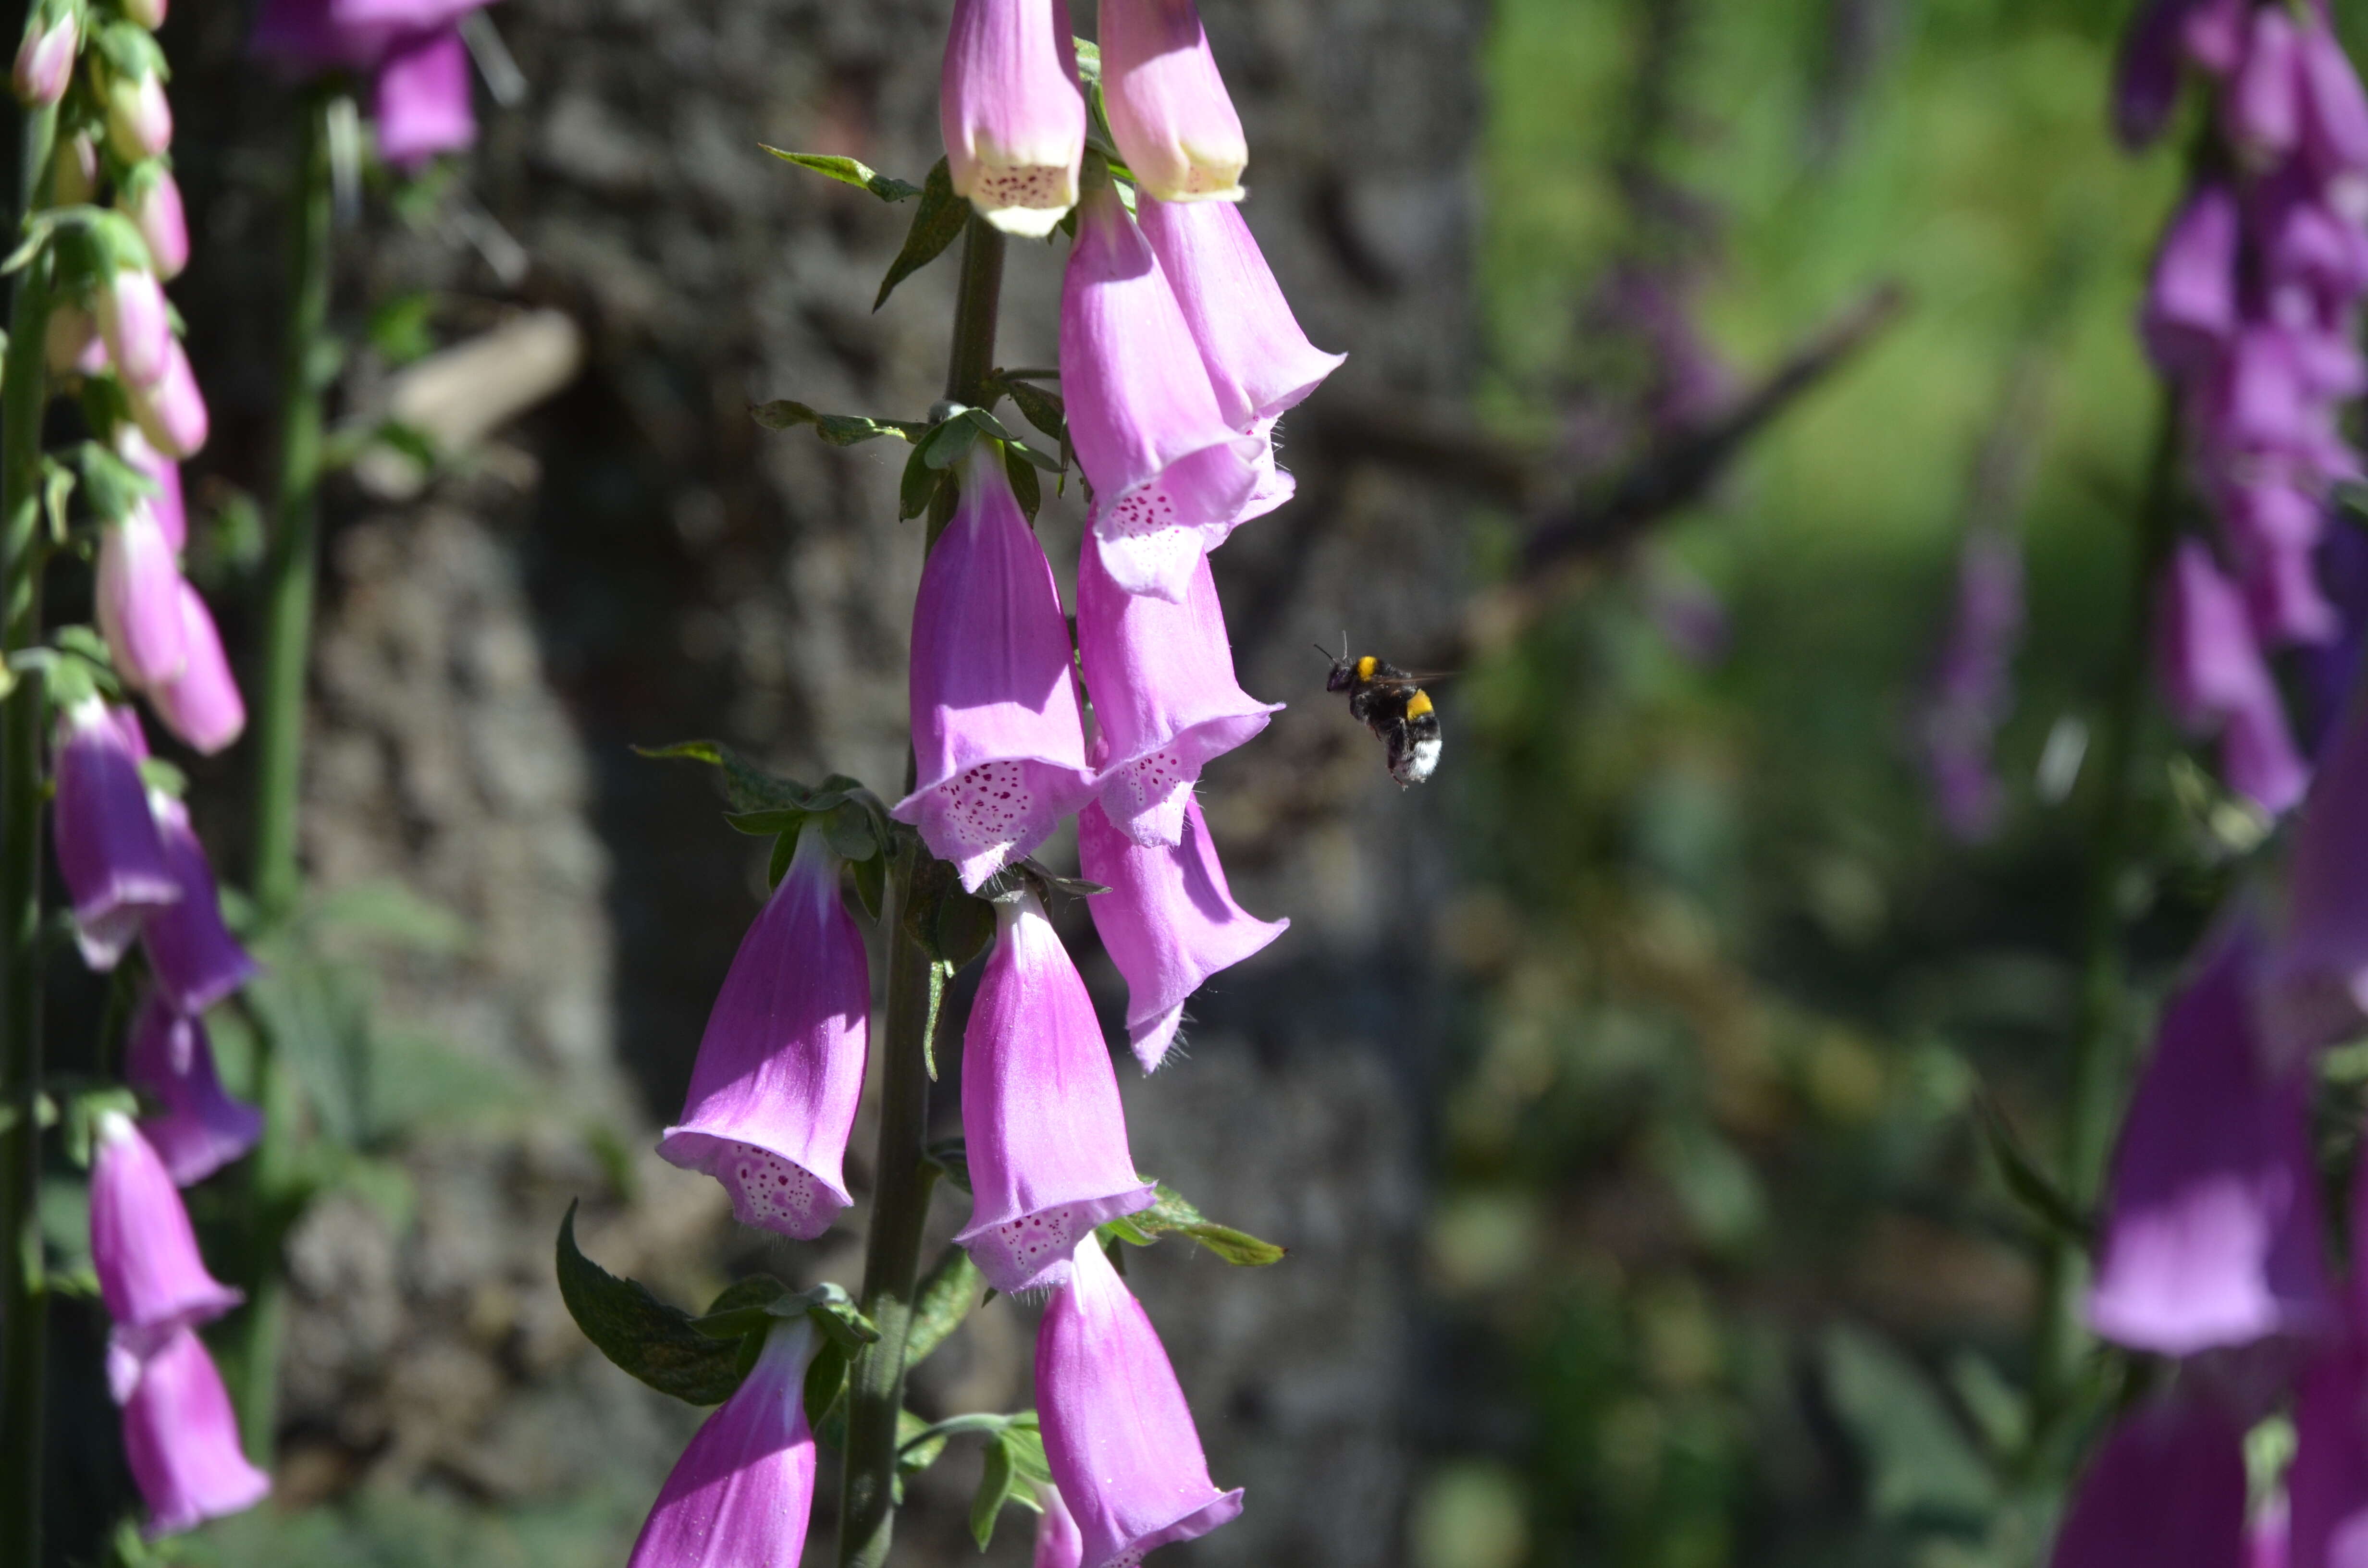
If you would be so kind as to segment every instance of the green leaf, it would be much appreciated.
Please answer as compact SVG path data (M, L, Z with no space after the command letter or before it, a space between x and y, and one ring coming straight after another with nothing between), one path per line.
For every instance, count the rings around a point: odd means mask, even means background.
M1008 1450L999 1441L988 1446L982 1477L970 1511L970 1528L974 1541L982 1553L990 1546L998 1517L1018 1480Z
M654 747L633 747L638 756L654 759L686 759L707 763L723 771L727 801L733 813L742 813L778 809L811 810L814 792L797 781L775 776L757 767L742 754L718 741L697 740Z
M866 416L825 414L791 400L777 400L750 407L752 416L768 429L785 430L803 425L813 425L818 437L831 446L845 448L884 436L915 442L932 428L925 423L878 419Z
M1009 395L1027 422L1046 437L1057 443L1064 441L1066 434L1064 405L1061 396L1027 381L1005 379L999 384Z
M876 924L881 918L885 905L887 857L883 854L865 859L851 861L849 867L856 893L868 917Z
M950 1244L918 1286L908 1332L905 1355L907 1369L922 1361L952 1335L977 1302L985 1279L964 1248Z
M1022 511L1032 524L1038 516L1042 503L1042 486L1037 475L1037 467L1027 449L1016 443L1006 444L1003 449L1005 472Z
M398 880L384 878L356 883L330 893L317 903L311 920L322 933L354 934L402 950L432 955L455 955L467 951L474 940L472 925L455 911L418 894Z
M861 803L852 801L843 801L825 818L824 828L830 847L844 859L853 862L871 860L881 856L882 846L871 815Z
M1156 1187L1155 1202L1149 1208L1106 1222L1099 1230L1135 1246L1153 1245L1162 1235L1176 1234L1187 1237L1229 1264L1240 1267L1265 1267L1280 1261L1287 1255L1286 1249L1234 1228L1208 1221L1190 1202L1163 1183Z
M2044 1228L2087 1245L2093 1238L2093 1223L2029 1157L1998 1108L1986 1097L1977 1102L1977 1116L1986 1144L2009 1195Z
M930 468L925 460L925 448L917 447L906 463L900 479L898 520L911 519L926 512L947 480L947 475L940 470Z
M982 433L982 426L975 415L980 411L966 409L939 424L917 449L921 460L932 470L950 470L962 460Z
M1870 1471L1869 1506L1879 1519L1935 1516L1976 1518L1986 1516L1998 1502L1998 1486L1938 1395L1914 1364L1876 1336L1843 1324L1828 1328L1823 1345L1827 1385L1838 1415L1859 1447Z
M894 177L879 175L863 164L849 157L796 153L760 143L765 151L784 161L814 171L837 181L863 188L884 202L894 203L923 193L924 187Z
M563 1300L583 1333L614 1365L658 1391L697 1405L716 1405L730 1396L741 1381L738 1343L716 1340L700 1333L688 1313L661 1301L638 1282L614 1277L580 1254L573 1232L577 1205L572 1201L557 1240L557 1275Z
M375 351L391 364L401 366L427 357L437 347L430 324L438 303L434 292L422 290L399 294L381 303L370 313L364 334Z
M970 214L970 203L953 193L948 162L941 158L929 170L911 227L902 248L884 277L872 309L877 312L902 280L942 254L963 231Z

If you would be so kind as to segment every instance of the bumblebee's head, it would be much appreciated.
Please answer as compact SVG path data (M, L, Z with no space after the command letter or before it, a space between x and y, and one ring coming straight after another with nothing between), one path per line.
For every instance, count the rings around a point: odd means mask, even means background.
M1348 651L1349 645L1348 636L1344 631L1342 655L1336 659L1319 643L1316 650L1332 663L1326 686L1327 692L1336 693L1349 690L1357 677L1357 661L1349 656Z

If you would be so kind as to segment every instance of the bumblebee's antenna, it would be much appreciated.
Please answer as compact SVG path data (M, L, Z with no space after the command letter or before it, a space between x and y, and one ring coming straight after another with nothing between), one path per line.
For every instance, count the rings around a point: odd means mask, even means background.
M1320 655L1331 662L1336 662L1326 648L1319 642L1311 644L1315 646Z
M1349 632L1344 628L1343 638L1343 652L1341 657L1341 662L1346 662L1349 657L1349 653L1350 644Z

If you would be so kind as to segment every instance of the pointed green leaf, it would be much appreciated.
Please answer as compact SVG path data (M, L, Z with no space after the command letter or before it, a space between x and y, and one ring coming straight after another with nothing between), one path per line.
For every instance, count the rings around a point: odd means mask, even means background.
M948 477L941 470L930 468L925 460L926 444L917 446L906 463L900 480L898 517L900 521L918 517L928 509Z
M965 1249L951 1244L918 1286L907 1335L906 1363L908 1369L927 1358L958 1328L977 1301L985 1279Z
M982 433L980 425L973 416L978 411L966 411L939 424L919 446L918 452L925 464L934 470L950 470L961 461Z
M1042 484L1037 476L1035 455L1018 443L1008 443L1003 449L1005 472L1023 513L1032 525L1040 511L1042 504Z
M637 755L651 759L683 759L703 762L720 768L723 773L727 801L733 814L774 810L810 811L816 794L796 780L771 775L735 750L721 743L708 740L695 740L653 747L634 746Z
M848 157L792 152L760 143L765 151L784 161L817 172L840 182L863 188L884 202L894 203L922 193L923 187L900 179L879 175L862 163Z
M948 162L941 158L928 174L918 206L903 247L884 277L873 307L876 312L902 280L940 256L965 229L971 210L969 202L953 192Z
M2086 1245L2093 1237L2093 1223L2032 1160L1996 1106L1986 1098L1978 1101L1978 1118L1986 1143L2007 1191L2041 1226Z
M848 447L883 436L910 441L926 433L929 426L922 423L878 419L868 416L824 414L793 400L777 400L750 407L751 415L761 425L772 430L786 430L800 425L813 425L818 437L831 446Z
M574 1226L577 1207L573 1201L559 1231L556 1250L558 1281L564 1301L583 1333L613 1364L658 1391L697 1405L719 1404L736 1389L741 1376L739 1342L713 1339L700 1333L689 1314L662 1301L638 1282L612 1276L582 1255L575 1243Z
M985 1551L992 1540L996 1523L1018 1480L1008 1451L999 1441L987 1447L982 1478L973 1498L970 1515L970 1529L980 1551Z
M1150 1208L1105 1222L1099 1230L1137 1247L1155 1244L1162 1235L1176 1234L1189 1238L1229 1264L1239 1267L1265 1267L1280 1261L1287 1255L1286 1249L1234 1228L1208 1221L1197 1209L1173 1189L1162 1184L1156 1187L1155 1202Z
M1006 380L1000 383L1029 424L1049 439L1058 442L1065 438L1065 407L1060 395L1024 381Z

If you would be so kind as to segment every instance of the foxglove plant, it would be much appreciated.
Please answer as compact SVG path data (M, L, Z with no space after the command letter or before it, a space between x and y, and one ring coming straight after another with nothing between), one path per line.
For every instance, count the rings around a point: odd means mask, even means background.
M946 398L921 422L825 415L787 401L757 411L774 428L812 422L835 440L908 439L902 511L929 518L911 631L908 783L892 809L853 778L802 785L700 741L661 752L721 765L736 827L773 836L773 893L734 962L693 1066L690 1103L660 1153L724 1182L739 1219L804 1240L823 1234L851 1199L839 1176L869 1039L879 1046L881 1118L861 1298L743 1278L700 1317L652 1322L647 1299L580 1256L570 1216L559 1238L562 1289L587 1335L622 1368L686 1400L721 1403L659 1495L632 1568L792 1562L804 1540L815 1433L842 1454L838 1563L880 1568L905 1478L961 1433L994 1446L972 1520L984 1547L1006 1502L1040 1511L1039 1568L1113 1568L1235 1517L1242 1494L1215 1486L1174 1368L1104 1249L1184 1233L1235 1263L1272 1263L1281 1251L1216 1224L1135 1168L1110 1050L1047 902L1080 895L1128 989L1129 1040L1146 1072L1170 1058L1188 997L1284 931L1235 904L1194 793L1205 763L1255 737L1277 709L1241 690L1207 551L1292 492L1274 460L1276 422L1341 362L1309 345L1235 206L1247 151L1190 4L1105 5L1098 92L1051 0L954 0L939 101L948 157L920 187L824 154L788 157L892 201L921 197L912 238L880 295L941 248L949 214L968 210ZM903 1406L905 1373L973 1308L983 1285L1000 1297L1042 1298L1036 1412L964 1414L916 1430ZM993 347L1007 233L1050 234L1074 205L1056 369L997 370ZM1073 630L1032 518L1073 451L1089 494ZM960 1026L962 1139L926 1142L938 1040ZM925 1281L919 1265L932 1188L941 1175L968 1194L972 1212ZM886 931L886 1008L876 1030L863 1019L870 973L841 880ZM1033 858L1075 815L1084 881L1063 879ZM951 977L985 956L966 1018L952 1019ZM1007 397L1060 455L1021 442L994 412ZM787 1338L803 1313L833 1345Z

